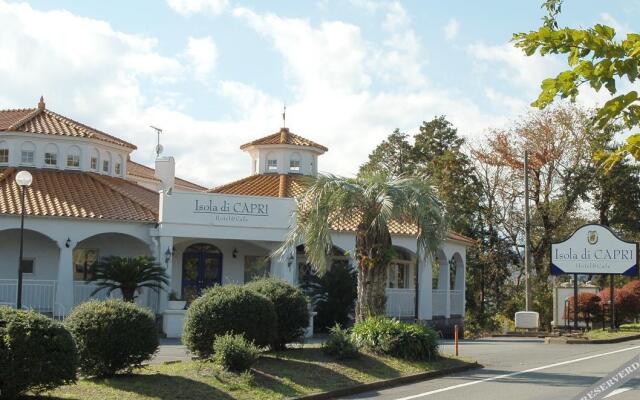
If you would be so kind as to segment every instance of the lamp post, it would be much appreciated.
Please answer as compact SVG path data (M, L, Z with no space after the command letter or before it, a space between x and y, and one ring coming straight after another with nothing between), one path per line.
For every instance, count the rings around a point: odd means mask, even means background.
M22 269L23 259L23 246L25 205L26 190L32 183L32 175L27 171L21 171L16 174L15 182L19 185L21 193L21 216L20 239L19 258L18 273L17 294L16 309L22 309L22 289L23 273Z

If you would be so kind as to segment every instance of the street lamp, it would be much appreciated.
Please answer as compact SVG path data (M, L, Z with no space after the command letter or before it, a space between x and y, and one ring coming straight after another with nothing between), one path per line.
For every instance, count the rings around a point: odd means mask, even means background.
M17 173L15 180L20 187L21 193L21 217L20 240L18 275L17 294L16 309L22 309L22 282L23 274L22 270L23 258L23 246L24 226L25 204L26 189L32 184L32 175L27 171L21 171Z

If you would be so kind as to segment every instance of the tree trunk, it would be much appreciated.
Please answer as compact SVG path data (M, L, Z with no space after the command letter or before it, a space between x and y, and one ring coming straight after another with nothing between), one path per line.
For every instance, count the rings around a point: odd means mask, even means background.
M386 296L387 270L391 257L391 251L392 247L390 233L386 232L371 232L371 220L364 217L356 233L356 255L358 266L358 281L356 311L356 322L360 322L371 316L384 315L386 310Z
M135 295L136 287L121 287L121 289L123 296L123 300L128 302L132 302L133 303L135 299Z

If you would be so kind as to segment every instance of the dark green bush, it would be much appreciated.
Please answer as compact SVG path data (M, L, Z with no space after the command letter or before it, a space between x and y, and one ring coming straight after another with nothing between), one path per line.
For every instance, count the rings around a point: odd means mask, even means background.
M76 307L66 320L66 325L73 336L77 345L81 372L87 376L112 376L119 372L129 372L151 358L158 348L159 342L154 316L150 311L139 307L134 304L120 300L112 300L102 301L94 300L82 304Z
M309 305L306 297L301 290L284 281L271 278L267 278L254 281L246 285L247 288L265 296L274 304L277 317L277 334L272 344L272 348L277 349L282 349L286 348L286 344L300 340L304 335L306 329L309 323L310 316L309 311Z
M352 336L356 344L361 348L374 353L384 354L407 359L428 360L437 356L437 334L433 329L414 323L406 323L393 319L377 316L355 324L352 331Z
M325 354L341 360L355 358L359 356L359 351L347 329L342 329L340 325L336 324L330 331L329 337L327 339L323 344L323 350Z
M231 334L227 334L216 337L213 344L213 359L217 364L230 371L235 372L244 372L250 369L257 360L259 355L259 350L257 346L245 339L243 335Z
M312 299L313 309L317 313L314 319L314 329L317 331L324 331L328 330L336 324L343 326L349 326L351 322L350 315L354 309L355 301L357 297L357 274L356 270L344 264L334 263L330 270L326 271L322 276L318 276L312 273L302 282L301 286L304 292Z
M202 357L208 357L212 351L212 347L215 337L229 333L242 334L248 340L260 347L269 346L276 336L276 323L277 317L273 303L265 296L238 285L226 285L224 286L216 286L204 292L200 297L193 301L187 311L186 315L182 340L189 350Z
M0 307L0 398L12 399L27 391L37 392L50 389L76 381L77 355L75 345L69 332L58 322L32 311L16 310L6 307Z

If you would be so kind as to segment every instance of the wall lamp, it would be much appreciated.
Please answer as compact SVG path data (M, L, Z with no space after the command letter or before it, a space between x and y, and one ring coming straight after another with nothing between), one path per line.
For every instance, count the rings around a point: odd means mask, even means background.
M171 258L174 253L174 252L171 247L168 247L166 251L165 252L165 264L168 264L171 259Z
M235 246L232 252L232 257L235 258L237 257L238 253L237 247L236 249Z
M290 270L292 266L295 259L294 258L293 254L290 254L290 255L287 261L287 264L288 266Z
M66 248L69 248L71 244L71 240L72 239L68 238L65 243Z

